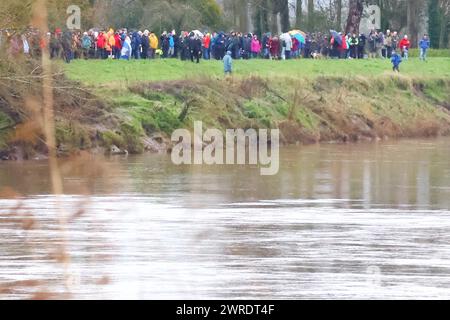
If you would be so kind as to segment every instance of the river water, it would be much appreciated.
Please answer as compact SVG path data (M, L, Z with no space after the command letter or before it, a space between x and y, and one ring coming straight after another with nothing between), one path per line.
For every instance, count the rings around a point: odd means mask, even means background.
M150 155L108 158L86 156L81 160L61 162L65 196L52 197L47 162L0 163L0 299L51 297L50 293L69 293L68 298L131 299L350 299L450 298L450 138L434 140L409 140L358 145L322 145L281 149L280 173L274 177L260 176L258 168L241 166L197 167L179 167L172 165L168 156ZM63 232L57 218L62 215L74 215Z

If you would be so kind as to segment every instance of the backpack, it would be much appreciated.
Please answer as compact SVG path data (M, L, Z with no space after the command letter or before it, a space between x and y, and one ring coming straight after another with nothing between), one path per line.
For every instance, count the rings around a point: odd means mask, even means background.
M82 42L82 46L84 49L88 49L90 48L92 43L90 38L85 36L84 38L83 36Z

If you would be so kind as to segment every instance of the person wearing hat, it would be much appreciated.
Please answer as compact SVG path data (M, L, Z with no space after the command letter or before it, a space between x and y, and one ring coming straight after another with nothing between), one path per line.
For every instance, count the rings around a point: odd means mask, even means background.
M149 54L150 43L150 39L149 38L150 32L147 30L145 30L141 36L141 49L142 47L141 59L147 59Z
M113 57L113 49L115 46L115 37L114 30L111 28L106 35L106 44L105 49L107 53L106 53L108 58L112 59Z
M136 31L132 33L131 43L132 51L132 57L137 60L141 58L141 38L140 31Z
M231 75L232 73L232 64L233 62L232 53L231 51L227 51L227 52L223 59L224 67L224 71L225 75Z
M167 58L169 53L169 47L170 47L169 43L169 39L167 31L164 31L160 37L161 50L163 51L163 55L162 56L163 58Z
M411 43L406 34L402 40L401 40L399 45L402 52L402 57L406 59L404 60L408 60L408 56L410 47L411 47Z
M159 40L157 36L156 36L154 32L151 32L149 36L149 43L150 47L149 52L149 58L154 60L156 51L158 48L159 44Z
M121 50L121 55L120 59L123 60L130 60L130 59L132 55L132 50L131 40L129 36L125 36L125 39L122 45Z
M84 32L81 41L82 52L82 56L87 60L89 56L89 51L91 48L92 44L92 40L90 36L89 36L87 32Z
M202 53L201 51L202 47L202 43L198 36L195 33L191 32L189 40L189 44L190 56L192 63L195 59L197 64L200 63L200 58Z
M386 35L384 39L384 45L385 55L384 53L385 58L389 58L389 60L392 56L393 46L392 47L393 38L392 34L390 30L386 30Z
M392 51L392 54L391 61L393 65L393 71L396 72L394 71L400 72L399 67L402 61L402 59L400 55L395 52L397 51Z

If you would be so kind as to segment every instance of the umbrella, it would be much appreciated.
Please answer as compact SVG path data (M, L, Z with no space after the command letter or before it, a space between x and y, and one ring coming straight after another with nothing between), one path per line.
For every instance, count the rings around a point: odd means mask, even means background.
M330 32L333 37L338 44L339 45L341 46L342 44L342 39L341 35L334 30L330 30Z
M300 30L293 30L288 33L299 41L299 42L304 44L305 43L306 33Z
M198 30L193 30L192 32L200 38L203 38L204 36L204 34Z
M296 34L292 36L297 39L299 42L304 44L305 43L306 43L305 37L301 34Z
M306 33L302 31L297 29L298 30L293 30L289 32L289 34L294 35L300 34L301 35L304 37L306 37Z

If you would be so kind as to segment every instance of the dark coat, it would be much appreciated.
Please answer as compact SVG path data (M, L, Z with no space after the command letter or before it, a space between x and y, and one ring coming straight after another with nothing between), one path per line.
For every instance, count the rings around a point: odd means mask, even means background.
M200 52L202 47L202 43L201 40L195 37L190 37L189 42L189 48L191 52Z
M141 38L138 33L139 32L134 32L132 35L131 46L133 51L139 50L138 49L141 44Z

